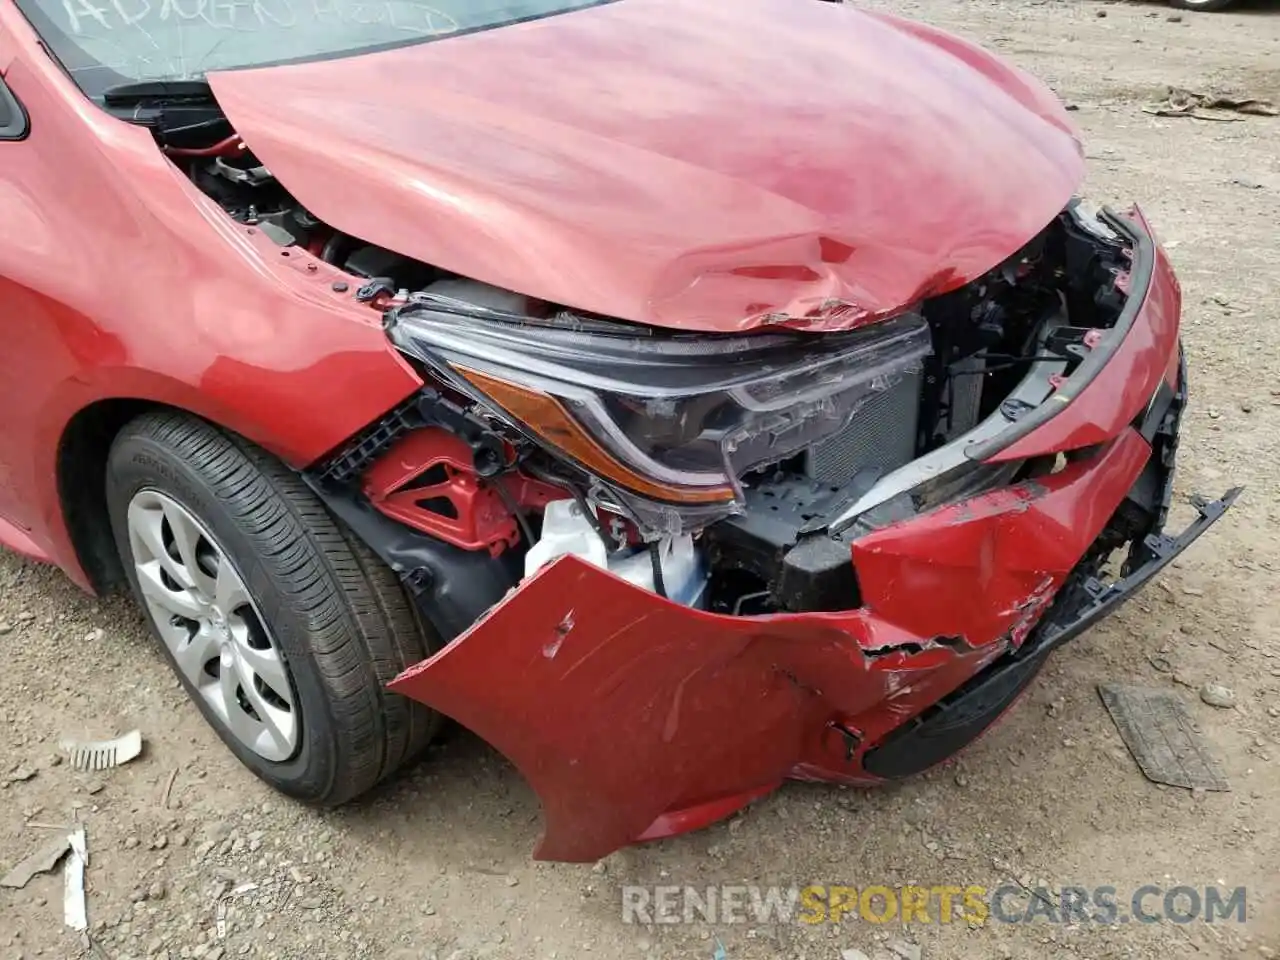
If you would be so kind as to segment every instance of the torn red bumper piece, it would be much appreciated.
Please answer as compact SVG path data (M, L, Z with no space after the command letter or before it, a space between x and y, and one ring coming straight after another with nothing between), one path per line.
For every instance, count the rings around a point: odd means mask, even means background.
M976 712L975 737L1033 676L1041 655L1015 657L1089 551L1152 463L1168 498L1178 419L1156 416L1172 432L1153 459L1151 413L1162 390L1180 395L1179 285L1140 212L1128 216L1134 242L1129 301L1115 330L1101 336L1098 360L1068 379L1016 439L979 457L992 460L1090 448L1059 472L964 500L864 535L850 546L862 605L846 612L737 617L710 613L672 603L569 555L524 583L441 653L403 673L391 688L455 718L505 754L529 780L544 806L545 830L536 857L590 862L630 843L678 833L718 820L790 778L866 785L897 774L883 758L895 750L899 768L934 763L920 734L931 723L950 724L952 715L929 708L986 697L985 684L1005 687ZM1074 623L1058 630L1059 639L1087 628L1142 586L1230 505L1234 492L1177 539L1154 530L1143 542L1152 559L1111 589L1087 582Z
M537 858L589 862L637 840L714 821L792 774L855 783L873 780L858 763L864 747L935 702L1007 650L1056 590L1133 485L1151 453L1147 442L1129 428L1094 457L1044 479L979 497L867 536L852 548L866 602L856 611L743 618L712 614L672 603L572 557L562 558L525 583L455 643L394 681L393 689L455 718L504 753L528 779L542 801L546 827Z

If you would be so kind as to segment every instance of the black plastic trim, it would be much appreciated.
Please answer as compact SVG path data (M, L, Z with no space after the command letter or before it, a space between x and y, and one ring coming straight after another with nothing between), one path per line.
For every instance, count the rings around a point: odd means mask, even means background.
M2 77L0 77L0 103L7 107L10 114L10 119L0 124L0 141L19 141L26 138L30 129L29 118L23 106L15 96Z
M1045 655L1020 658L1004 658L970 680L923 719L894 731L883 742L868 750L862 759L862 767L874 776L892 780L914 776L949 758L979 737L1036 677L1046 661Z
M1132 261L1129 277L1128 299L1116 323L1055 393L1038 406L1024 414L995 436L975 443L964 451L970 460L982 461L991 458L1046 424L1069 407L1072 401L1091 384L1110 361L1130 333L1144 305L1154 272L1155 244L1151 236L1109 208L1105 208L1098 214L1111 228L1132 241Z
M1193 500L1199 515L1180 535L1172 536L1162 533L1150 533L1142 541L1143 550L1149 551L1150 559L1118 581L1105 585L1092 578L1083 587L1091 600L1068 621L1051 620L1043 624L1038 633L1035 654L1046 653L1072 640L1104 618L1133 596L1223 516L1243 491L1243 487L1230 488L1220 499L1208 501L1198 497Z
M862 766L868 773L887 779L899 779L917 774L948 758L981 735L1033 680L1052 652L1096 624L1129 599L1222 517L1242 491L1235 487L1217 501L1196 501L1200 516L1176 537L1154 532L1145 538L1142 544L1152 557L1126 577L1106 586L1090 576L1083 585L1086 602L1062 618L1043 621L1019 650L1001 658L921 718L897 729L863 756Z
M467 551L417 532L380 514L360 496L319 481L315 476L303 473L303 478L335 515L342 521L399 576L424 618L445 642L451 641L468 629L518 584L518 574L502 559L495 559L485 550Z

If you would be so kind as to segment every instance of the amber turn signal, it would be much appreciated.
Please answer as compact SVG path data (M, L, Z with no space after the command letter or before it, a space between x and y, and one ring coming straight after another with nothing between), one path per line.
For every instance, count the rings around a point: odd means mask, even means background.
M666 484L640 474L619 460L590 436L556 398L462 366L454 366L456 370L488 398L547 442L590 472L643 496L664 502L705 504L727 502L735 498L735 491L729 486L693 487Z

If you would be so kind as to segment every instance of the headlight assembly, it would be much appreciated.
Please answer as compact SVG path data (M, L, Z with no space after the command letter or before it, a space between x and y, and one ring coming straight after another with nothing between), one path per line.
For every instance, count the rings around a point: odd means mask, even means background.
M544 446L596 478L647 525L667 531L701 525L737 510L741 499L740 476L755 468L787 459L844 427L868 399L917 369L930 349L929 327L914 313L844 334L679 335L611 322L583 321L568 315L545 321L491 311L462 311L443 303L424 302L403 307L389 333L397 346L466 388Z

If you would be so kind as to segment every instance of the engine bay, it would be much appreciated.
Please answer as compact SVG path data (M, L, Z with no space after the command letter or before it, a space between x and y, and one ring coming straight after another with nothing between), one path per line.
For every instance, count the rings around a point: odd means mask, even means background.
M1119 239L1081 226L1084 221L1069 209L1011 258L971 284L922 301L917 312L929 344L923 356L881 375L847 420L796 451L751 465L733 476L735 507L721 514L676 509L593 470L585 455L559 456L536 431L512 427L509 404L430 363L432 355L411 356L429 386L421 396L333 454L322 471L325 480L357 490L377 511L418 532L464 550L485 552L514 579L530 575L563 553L573 553L639 586L687 604L732 614L851 609L861 602L848 547L858 535L950 502L1053 470L1053 463L1025 462L953 471L878 502L837 531L829 522L884 485L992 418L1014 421L1031 403L1018 394L1034 370L1054 389L1087 356L1098 333L1114 325L1126 300L1116 280L1128 267ZM238 140L215 150L168 150L172 160L236 222L254 226L282 247L300 247L353 277L353 297L384 313L394 343L396 320L420 311L444 318L446 329L475 320L516 326L524 337L591 332L628 338L640 354L679 336L542 302L442 270L337 231L307 212ZM629 402L629 428L644 433L647 402ZM796 420L823 417L818 404Z

